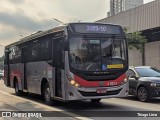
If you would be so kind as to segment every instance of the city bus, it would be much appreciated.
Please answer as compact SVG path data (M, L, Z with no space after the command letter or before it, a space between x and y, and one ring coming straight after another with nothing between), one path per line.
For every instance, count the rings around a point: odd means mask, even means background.
M18 41L6 46L5 48L4 71L4 82L6 86L16 89L15 90L16 95L24 95L25 92L30 93L42 95L46 104L50 105L52 104L56 104L56 101L88 100L91 100L91 102L98 102L102 99L106 98L119 97L126 97L128 94L128 78L126 72L128 69L128 54L126 37L121 26L112 24L98 23L83 23L79 22L77 23L70 23L60 26L44 31L39 31L35 33L23 38Z

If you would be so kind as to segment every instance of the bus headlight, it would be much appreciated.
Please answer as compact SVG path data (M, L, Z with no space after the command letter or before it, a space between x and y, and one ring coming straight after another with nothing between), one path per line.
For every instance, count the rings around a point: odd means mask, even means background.
M74 82L76 81L72 80L70 81L71 85L74 85L76 83Z
M70 82L70 84L76 87L79 87L79 85L76 81L72 79Z
M79 84L77 83L76 82L75 87L79 87Z
M75 86L76 87L80 87L80 86L75 80L70 77L67 76L67 78L71 85Z

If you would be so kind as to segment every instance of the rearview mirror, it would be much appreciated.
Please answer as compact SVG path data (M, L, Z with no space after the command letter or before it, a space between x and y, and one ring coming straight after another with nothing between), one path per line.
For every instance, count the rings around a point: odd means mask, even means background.
M135 76L137 75L129 75L130 78L133 78L137 80L139 78Z
M129 75L130 78L136 78L136 76L134 75Z

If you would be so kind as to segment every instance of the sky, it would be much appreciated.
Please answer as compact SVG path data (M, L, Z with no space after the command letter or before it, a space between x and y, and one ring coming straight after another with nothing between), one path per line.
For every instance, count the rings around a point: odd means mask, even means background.
M3 46L7 45L20 39L37 31L41 31L49 29L59 25L61 23L59 23L52 18L54 18L59 20L65 23L70 22L75 22L80 20L86 22L91 22L107 17L107 13L109 10L109 4L110 0L1 0L0 9L0 56L2 56L4 47ZM144 0L144 3L147 3L154 0Z

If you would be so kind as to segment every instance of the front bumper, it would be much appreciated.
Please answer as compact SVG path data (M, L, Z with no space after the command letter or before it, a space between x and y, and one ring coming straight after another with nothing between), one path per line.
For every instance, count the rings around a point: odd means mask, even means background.
M120 86L108 87L93 87L87 88L85 87L77 88L69 84L68 83L68 88L66 92L66 100L79 100L94 99L112 98L113 97L126 97L128 96L129 86L128 88L128 83L125 84ZM105 89L108 91L105 93L97 93L97 89Z
M160 87L152 87L151 89L150 87L149 96L152 97L160 97Z

